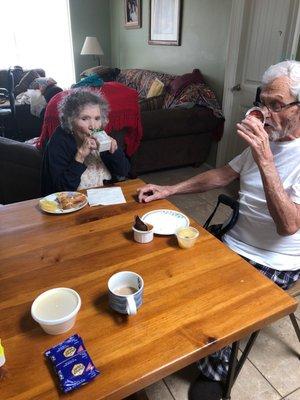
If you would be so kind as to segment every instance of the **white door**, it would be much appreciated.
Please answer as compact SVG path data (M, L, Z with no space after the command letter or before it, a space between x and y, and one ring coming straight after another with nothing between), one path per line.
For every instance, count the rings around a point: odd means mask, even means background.
M243 150L247 146L236 134L236 123L242 119L246 112L253 104L257 88L263 73L269 66L285 59L292 58L292 53L295 41L294 37L297 33L297 27L299 4L299 0L237 0L239 9L233 11L231 23L234 30L229 40L228 58L234 54L235 59L229 59L226 66L232 70L227 72L227 83L225 78L224 96L223 107L226 119L224 136L218 147L217 166L223 165Z

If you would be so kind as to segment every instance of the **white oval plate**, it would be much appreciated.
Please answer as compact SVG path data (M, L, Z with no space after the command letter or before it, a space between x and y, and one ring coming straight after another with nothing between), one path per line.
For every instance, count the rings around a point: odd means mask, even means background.
M84 201L80 203L76 204L76 206L72 208L68 209L63 209L59 207L59 204L57 199L57 195L60 193L65 193L69 195L67 196L72 196L78 192L66 191L68 192L59 192L51 194L46 196L42 199L39 202L40 207L44 212L52 214L64 214L73 212L77 211L81 209L86 205L88 201L86 195ZM43 200L47 200L49 201L56 202L57 204L57 208L53 210L46 210L48 209L43 207Z
M175 234L178 229L182 227L189 227L189 220L187 216L180 212L172 210L166 209L160 209L158 210L150 211L142 216L142 221L149 224L153 225L155 234L166 235L170 235Z

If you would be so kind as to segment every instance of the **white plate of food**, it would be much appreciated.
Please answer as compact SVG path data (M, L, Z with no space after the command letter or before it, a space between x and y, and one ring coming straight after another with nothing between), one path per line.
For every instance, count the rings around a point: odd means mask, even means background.
M74 212L79 210L83 208L87 203L87 198L85 194L78 192L66 191L64 192L59 192L51 194L45 197L39 201L40 208L44 211L48 213L55 214L64 214Z
M179 228L189 227L189 220L187 216L180 212L174 210L164 209L157 210L151 211L143 215L141 219L145 223L153 225L155 234L164 235L171 235L176 233Z

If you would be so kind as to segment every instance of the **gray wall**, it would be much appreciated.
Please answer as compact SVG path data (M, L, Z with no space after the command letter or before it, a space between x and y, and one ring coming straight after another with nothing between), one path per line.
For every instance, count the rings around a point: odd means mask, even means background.
M300 38L299 40L298 47L297 51L296 60L300 61Z
M78 80L81 71L97 64L92 56L81 56L80 52L86 36L97 36L104 51L103 64L121 68L142 68L169 73L180 74L190 72L195 68L199 68L208 82L215 91L220 102L222 101L222 96L230 14L232 0L183 0L181 46L166 46L148 45L149 15L149 0L142 0L142 29L124 29L124 0L69 0L76 76ZM214 165L216 156L216 145L214 145L208 160L209 164Z
M80 72L87 68L97 65L97 60L95 60L94 56L80 55L81 50L86 36L96 36L101 44L104 54L101 59L101 63L105 65L110 65L110 53L111 49L110 40L110 20L109 16L110 10L109 0L69 0L70 8L71 25L73 45L76 78L78 80Z
M112 65L121 68L143 68L170 73L180 74L191 72L193 68L199 68L209 83L216 92L220 101L222 97L226 52L231 4L232 0L183 0L182 37L181 46L174 46L148 45L149 13L149 0L142 0L142 29L124 29L124 11L123 0L111 0L110 5L111 31L111 59Z

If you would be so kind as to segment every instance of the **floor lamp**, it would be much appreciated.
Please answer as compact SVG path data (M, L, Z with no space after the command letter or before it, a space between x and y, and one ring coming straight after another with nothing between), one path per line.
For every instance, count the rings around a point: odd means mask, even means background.
M104 55L102 48L97 38L95 37L91 37L87 36L85 39L81 52L81 55L94 55L98 61L98 65L100 66L101 65L100 60L100 56Z

